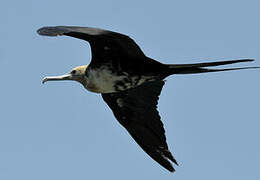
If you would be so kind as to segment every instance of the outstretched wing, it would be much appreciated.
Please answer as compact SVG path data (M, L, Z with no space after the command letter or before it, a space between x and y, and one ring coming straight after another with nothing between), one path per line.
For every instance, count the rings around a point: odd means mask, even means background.
M124 56L136 58L137 57L146 57L138 45L129 37L125 35L119 33L101 29L88 27L65 26L55 26L53 27L45 27L41 28L37 31L39 35L49 36L53 36L64 35L73 37L88 41L90 43L92 54L92 60L99 61L105 60L107 58L113 58L124 57Z
M173 172L174 169L169 160L173 162L178 165L176 161L169 150L166 142L165 131L163 127L163 123L161 122L159 114L157 110L157 106L160 93L164 84L164 81L150 81L152 82L147 82L135 88L120 92L101 94L104 100L112 110L116 118L127 130L130 134L146 153L165 168Z

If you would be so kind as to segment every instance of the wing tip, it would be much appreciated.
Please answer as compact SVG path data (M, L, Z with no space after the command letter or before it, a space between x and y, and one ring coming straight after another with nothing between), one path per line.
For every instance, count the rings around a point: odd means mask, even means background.
M172 173L174 173L176 171L171 162L168 161L169 164L166 166L164 166L166 169ZM179 165L175 159L174 158L174 162L171 158L170 160L176 165L179 166Z
M174 174L175 170L172 165L171 167L167 168L172 174L173 172Z
M170 153L166 155L168 156L166 156L167 158L168 159L174 163L175 165L179 166L178 162L176 160L172 155L170 152L171 151L167 151ZM169 163L170 164L169 169L167 168L170 172L175 172L175 170L171 163L167 160Z
M54 36L65 35L68 33L74 32L76 33L80 33L88 35L92 35L94 36L107 34L112 33L116 33L111 31L98 28L89 27L71 26L45 26L47 27L43 27L37 30L37 32L39 35L48 36ZM117 34L119 34L118 32Z
M179 166L179 165L175 158L172 157L172 159L170 158L171 161L178 166Z
M172 164L168 161L166 162L168 163L162 166L167 169L169 172L174 173L176 171Z
M55 36L62 35L67 32L68 32L70 31L65 28L61 26L45 26L47 27L43 27L37 30L37 32L39 35L48 36Z
M179 166L179 165L168 149L163 149L163 152L162 150L158 150L155 152L159 153L155 155L157 156L152 156L148 153L150 156L162 166L166 169L171 172L175 172L175 170L172 163L170 162L172 162L178 166Z

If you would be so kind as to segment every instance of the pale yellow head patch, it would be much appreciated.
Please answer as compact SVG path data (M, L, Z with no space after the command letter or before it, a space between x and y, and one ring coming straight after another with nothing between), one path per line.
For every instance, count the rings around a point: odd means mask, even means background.
M75 70L75 75L80 76L84 76L85 74L86 68L87 70L88 65L84 65L80 66L73 68L72 72L73 71Z

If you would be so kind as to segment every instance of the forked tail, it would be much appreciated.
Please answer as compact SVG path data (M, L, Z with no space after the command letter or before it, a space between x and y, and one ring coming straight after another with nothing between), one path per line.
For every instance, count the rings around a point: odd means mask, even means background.
M250 67L243 67L233 68L215 69L210 69L206 67L217 66L244 62L251 62L255 60L251 59L241 59L239 60L233 60L214 62L201 63L191 64L175 64L167 65L169 70L171 74L190 74L203 73L212 72L229 71L236 70L249 69L253 69L260 68L260 66Z

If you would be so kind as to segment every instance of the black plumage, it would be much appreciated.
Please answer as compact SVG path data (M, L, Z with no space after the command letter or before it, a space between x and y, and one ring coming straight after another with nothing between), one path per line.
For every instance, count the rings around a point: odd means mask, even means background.
M101 94L104 100L112 110L116 118L120 123L123 126L127 129L130 134L146 153L150 155L157 162L170 171L174 171L174 169L167 159L168 158L173 162L177 164L176 160L173 157L169 151L166 141L165 132L159 114L157 110L157 105L160 94L165 81L150 81L152 82L147 82L135 88L129 89L121 92L115 93L111 93Z
M46 77L43 82L54 80L74 80L80 82L87 90L98 93L101 93L104 100L113 111L114 115L121 125L125 127L129 133L146 153L166 169L173 172L174 169L170 161L178 165L168 148L166 140L165 131L159 114L157 110L157 103L166 77L173 74L188 74L212 72L246 69L258 68L260 67L250 67L219 69L210 69L207 67L224 65L236 63L254 61L251 59L246 59L190 64L164 64L146 56L135 42L129 37L123 34L102 29L85 27L60 26L54 27L45 27L38 30L38 34L49 36L65 35L81 39L89 42L91 48L92 58L89 65L77 67L67 75L51 77Z

